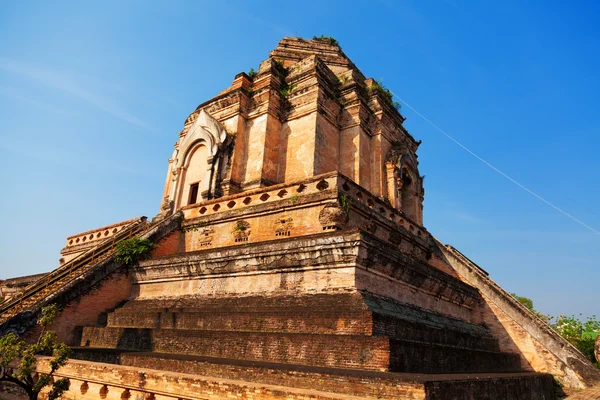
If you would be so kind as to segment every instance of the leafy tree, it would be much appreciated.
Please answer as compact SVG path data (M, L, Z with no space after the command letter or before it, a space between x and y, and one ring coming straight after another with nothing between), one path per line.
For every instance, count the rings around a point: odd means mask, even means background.
M561 314L551 325L553 329L585 355L593 364L600 368L600 360L596 360L594 352L595 341L600 333L600 323L594 315L583 321L573 315L569 317ZM549 323L553 320L553 317L542 314L535 309L532 300L512 293L513 297L540 318Z
M525 297L519 296L515 293L511 293L512 296L523 305L527 308L534 314L545 322L550 323L552 317L548 315L543 314L536 310L535 311L534 305L532 299Z
M523 297L518 295L514 293L510 294L518 301L527 308L532 311L535 311L533 307L533 301L529 298Z
M573 315L573 316L568 317L564 315L559 315L552 327L562 336L579 350L593 363L600 368L600 360L596 360L594 352L594 345L600 331L600 321L597 320L595 315L592 316L583 321Z
M131 265L140 260L148 259L150 255L150 251L153 247L153 243L149 239L135 238L124 240L118 243L116 247L116 261L122 262L126 265Z
M53 374L61 367L65 365L69 357L70 349L66 344L60 343L55 332L47 330L48 326L52 323L60 311L56 305L52 305L43 308L38 323L41 327L41 331L36 343L30 344L12 332L0 337L0 382L9 382L22 388L27 394L30 400L36 400L41 390L47 386L52 387L46 397L50 400L58 399L69 386L69 380L65 378L53 380ZM49 373L36 373L37 360L35 355L44 355L51 356Z

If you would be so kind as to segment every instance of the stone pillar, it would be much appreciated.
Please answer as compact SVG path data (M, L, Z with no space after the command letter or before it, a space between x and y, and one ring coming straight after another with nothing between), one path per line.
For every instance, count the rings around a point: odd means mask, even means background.
M107 385L103 385L100 389L99 392L99 396L101 399L105 399L107 396L109 391Z
M387 190L387 196L390 203L393 207L397 208L399 206L397 205L398 193L396 187L396 179L394 175L394 171L395 167L394 163L390 162L386 162L385 165L386 170Z
M397 197L396 208L401 211L403 211L403 208L402 210L403 205L402 192L404 183L401 179L397 178L396 179L396 189Z

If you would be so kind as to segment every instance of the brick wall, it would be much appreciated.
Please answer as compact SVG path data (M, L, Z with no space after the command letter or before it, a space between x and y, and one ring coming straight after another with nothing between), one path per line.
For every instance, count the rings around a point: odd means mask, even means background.
M183 232L180 230L175 230L164 238L157 242L154 247L151 253L151 257L158 257L174 255L182 252L183 242Z
M88 293L68 303L51 328L57 332L59 339L67 343L72 344L76 340L79 333L75 327L85 325L93 325L97 323L101 314L115 306L129 297L132 285L130 277L125 273L114 273L90 289Z

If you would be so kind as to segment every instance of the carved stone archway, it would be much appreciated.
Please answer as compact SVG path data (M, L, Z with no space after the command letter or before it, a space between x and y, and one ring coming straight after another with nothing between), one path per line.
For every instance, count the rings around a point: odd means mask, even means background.
M387 197L391 205L404 213L406 217L422 225L422 204L424 199L423 180L418 171L416 156L405 146L400 145L398 146L393 146L387 154L385 166L386 167Z
M169 170L160 214L167 215L191 202L196 203L221 196L220 184L228 164L228 160L233 142L233 138L218 121L202 109L197 113L196 117L190 116L193 123L180 134L180 139L175 145L175 149L169 161ZM191 190L195 190L197 194L192 200ZM202 155L200 160L195 159L200 150ZM191 189L190 185L197 185Z

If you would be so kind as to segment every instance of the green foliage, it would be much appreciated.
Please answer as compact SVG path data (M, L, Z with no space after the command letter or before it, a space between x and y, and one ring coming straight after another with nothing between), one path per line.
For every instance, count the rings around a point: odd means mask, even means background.
M382 80L377 80L379 81L374 81L372 85L370 86L369 91L372 93L379 93L390 102L393 102L393 95L390 90L385 87Z
M596 360L594 352L595 342L600 333L600 324L595 315L589 317L584 321L573 315L569 317L562 315L555 319L550 316L542 314L535 309L532 300L528 298L519 296L513 293L512 296L536 315L548 323L555 320L551 325L553 329L574 346L597 367L600 368L600 360Z
M40 391L47 386L51 386L48 396L50 400L58 399L69 386L69 380L64 378L53 381L52 376L60 368L66 364L70 354L70 349L65 343L60 343L55 332L47 330L48 326L52 323L60 311L56 305L52 305L43 308L38 323L41 327L41 332L36 343L30 344L12 332L0 337L0 382L10 382L22 388L27 394L30 400L37 399ZM45 355L53 357L49 360L50 373L39 373L35 375L37 363L36 355Z
M274 59L275 67L286 76L287 76L288 72L286 68L285 68L282 60Z
M381 79L374 82L369 88L369 93L377 93L381 94L384 99L389 102L392 106L398 110L400 110L403 105L399 102L393 100L393 94L389 89L385 87Z
M514 293L511 293L512 296L523 305L531 311L534 311L533 305L533 301L529 298L523 297L518 295Z
M137 238L131 238L119 242L116 247L116 255L115 260L118 262L122 262L128 266L133 264L141 260L150 258L150 252L153 247L153 243L147 239Z
M248 228L248 226L242 221L238 221L235 226L232 232L242 232L247 230Z
M250 68L247 74L251 79L255 77L258 73L258 71L257 71L252 68Z
M514 293L510 294L518 301L527 308L534 314L539 318L546 322L546 323L550 323L552 317L548 315L543 314L538 311L534 309L533 302L530 298L519 296Z
M340 207L346 214L346 216L349 216L350 208L350 202L347 195L343 194L340 194L338 197L338 202L339 200Z
M286 82L286 78L289 74L290 73L289 69L285 68L283 62L283 61L275 59L274 60L275 66L278 71L282 74L283 78L283 83L281 87L280 88L279 92L282 97L287 97L292 91L295 87L295 85L290 85Z
M320 35L322 36L313 36L313 40L316 40L325 41L332 45L339 46L339 42L334 38L330 36Z
M292 84L292 85L285 84L285 85L281 87L279 93L280 91L281 96L287 97L292 91L295 87L296 86Z
M209 224L208 222L204 221L195 224L183 227L182 230L183 232L187 232L198 231L203 228L207 227Z
M598 321L595 315L592 316L583 321L573 315L573 316L568 317L564 315L559 315L552 327L562 336L579 350L595 365L600 368L599 360L596 360L594 350L595 341L600 331L600 321Z

